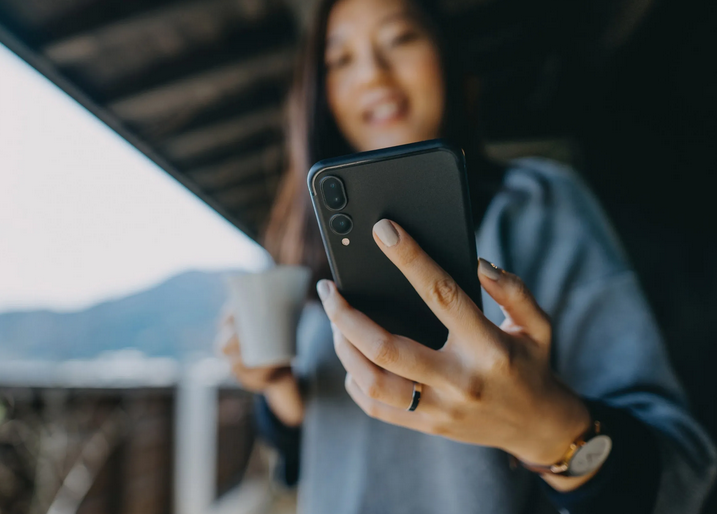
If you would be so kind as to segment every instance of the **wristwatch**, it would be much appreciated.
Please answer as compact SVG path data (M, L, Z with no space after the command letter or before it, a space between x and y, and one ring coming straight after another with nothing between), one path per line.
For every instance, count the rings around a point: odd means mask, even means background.
M599 421L593 421L590 428L570 445L563 457L553 465L544 466L518 461L522 466L531 471L541 474L547 474L559 476L576 477L587 475L598 469L607 459L612 448L612 440L604 431Z

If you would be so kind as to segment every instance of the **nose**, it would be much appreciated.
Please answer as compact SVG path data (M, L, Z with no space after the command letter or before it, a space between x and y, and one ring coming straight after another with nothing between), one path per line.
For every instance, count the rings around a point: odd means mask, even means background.
M357 81L361 86L372 85L385 81L390 71L390 67L388 61L378 48L371 46L364 51L359 59L357 73Z

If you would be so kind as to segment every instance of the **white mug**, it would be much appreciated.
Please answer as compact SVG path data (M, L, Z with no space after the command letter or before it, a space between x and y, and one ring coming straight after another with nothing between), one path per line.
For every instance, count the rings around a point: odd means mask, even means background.
M248 367L257 367L289 365L296 354L296 335L299 318L306 296L311 275L310 268L298 266L278 266L259 273L248 272L228 277L230 299L236 330L240 345L243 364Z

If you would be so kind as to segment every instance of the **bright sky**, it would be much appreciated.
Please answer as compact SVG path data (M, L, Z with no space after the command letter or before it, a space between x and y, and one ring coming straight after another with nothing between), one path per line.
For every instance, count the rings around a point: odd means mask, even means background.
M261 248L208 207L106 126L6 48L0 44L0 311L43 308L74 310L149 287L173 275L191 269L212 270L242 267L256 269L266 266L268 258Z

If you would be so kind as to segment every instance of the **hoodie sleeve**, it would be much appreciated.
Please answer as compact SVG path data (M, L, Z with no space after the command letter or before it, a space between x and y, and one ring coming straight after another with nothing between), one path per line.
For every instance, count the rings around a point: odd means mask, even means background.
M571 170L546 160L529 159L520 161L507 173L503 188L490 205L478 236L478 252L482 246L494 254L482 256L520 276L552 319L554 336L551 359L556 373L583 398L604 410L602 415L611 417L616 445L608 462L622 462L616 470L606 465L602 480L585 486L585 498L592 498L589 492L602 484L601 495L618 489L627 494L651 495L642 506L643 512L698 514L714 480L716 456L713 443L689 412L686 396L671 367L662 336L636 276L606 216L591 193ZM494 301L484 294L484 306L487 317L499 324L504 316ZM571 503L568 512L598 512L594 510L581 510ZM551 495L557 507L564 507L560 495ZM679 267L665 272L679 273ZM626 473L626 463L633 467Z

